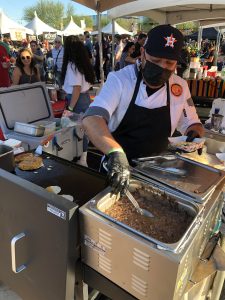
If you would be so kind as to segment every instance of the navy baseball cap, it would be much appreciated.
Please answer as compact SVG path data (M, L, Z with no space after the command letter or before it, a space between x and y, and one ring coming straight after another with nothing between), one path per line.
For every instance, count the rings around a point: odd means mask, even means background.
M179 60L181 52L181 50L183 46L184 39L183 35L179 30L175 28L170 25L160 25L155 27L148 32L148 36L145 44L144 47L146 51L149 55L161 58L169 59L174 60Z

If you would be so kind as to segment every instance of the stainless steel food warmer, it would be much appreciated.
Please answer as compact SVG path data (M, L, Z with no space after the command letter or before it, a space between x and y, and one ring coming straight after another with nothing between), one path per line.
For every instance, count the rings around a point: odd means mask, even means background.
M158 193L159 197L164 194L169 195L173 201L177 202L179 207L189 213L193 217L192 221L180 239L175 243L164 243L150 236L143 234L107 215L107 210L117 199L111 197L110 189L106 189L80 208L80 216L82 243L82 258L84 263L138 299L171 300L180 300L183 296L188 283L210 238L218 228L223 202L223 195L222 190L225 180L224 172L216 172L213 168L206 168L206 174L210 175L208 179L208 186L195 181L191 178L192 185L184 186L183 190L177 186L173 186L169 178L174 182L182 183L177 174L178 165L168 166L170 174L166 174L167 182L159 176L158 181L153 171L154 176L138 172L135 166L133 172L133 179L137 180L144 190L145 187L150 191ZM190 172L191 168L187 169L183 182L187 182L187 176L193 176L203 166L193 163L194 173ZM188 187L199 189L197 194ZM165 171L155 170L165 176ZM186 160L181 160L182 167Z

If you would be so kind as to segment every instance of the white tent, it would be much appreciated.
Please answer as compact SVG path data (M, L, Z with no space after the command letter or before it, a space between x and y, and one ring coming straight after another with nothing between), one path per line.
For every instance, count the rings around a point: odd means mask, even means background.
M61 31L54 28L46 24L38 18L36 11L34 13L34 17L32 21L28 23L25 27L33 30L34 32L34 34L39 35L43 33L44 32L49 32L47 33L54 32L58 32L56 33L60 35L62 34Z
M223 0L161 0L139 0L129 4L125 4L111 9L108 13L111 18L114 19L124 16L132 15L135 16L147 16L161 24L169 23L170 24L176 24L183 23L189 21L194 21L202 19L207 19L224 18L225 12L225 1Z
M101 32L108 34L112 34L127 35L133 35L133 33L126 30L122 27L116 22L114 22L115 26L114 32L113 29L113 23L111 22L106 25L106 26L101 29ZM98 33L98 31L94 31L90 34L93 35L97 35Z
M122 27L116 22L115 23L114 34L118 34L123 35L121 34L127 35L131 35L133 34ZM108 34L112 34L113 29L112 24L112 22L111 22L106 25L106 26L102 28L102 32Z
M82 28L81 29L78 25L77 26L73 20L72 16L71 15L71 19L69 23L66 28L62 31L62 33L64 36L75 35L83 34L84 32Z
M96 11L101 12L105 11L122 4L132 2L138 0L72 0L75 2L79 3Z
M21 40L26 38L26 34L32 34L34 33L33 30L27 28L19 24L8 17L6 15L1 9L0 11L0 33L3 34L10 33L11 40Z

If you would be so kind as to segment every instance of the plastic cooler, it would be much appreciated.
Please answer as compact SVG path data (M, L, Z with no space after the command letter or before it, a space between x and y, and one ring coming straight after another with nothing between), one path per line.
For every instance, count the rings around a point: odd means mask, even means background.
M6 139L11 138L22 141L22 146L27 150L35 149L38 145L44 145L44 151L61 157L68 160L72 160L73 158L80 157L83 151L83 131L79 122L75 123L74 126L57 130L48 134L44 133L44 135L39 137L17 132L14 131L15 122L27 123L28 124L41 123L46 124L46 122L50 124L56 122L57 124L59 120L54 118L53 110L47 90L44 83L38 83L15 86L0 89L0 125Z

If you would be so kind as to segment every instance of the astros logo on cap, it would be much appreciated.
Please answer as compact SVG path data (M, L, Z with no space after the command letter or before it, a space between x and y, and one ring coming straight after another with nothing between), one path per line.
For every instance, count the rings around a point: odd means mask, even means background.
M174 48L174 43L178 41L173 37L173 34L172 34L169 36L163 38L168 42L165 44L165 47L169 47L168 46L172 48Z

